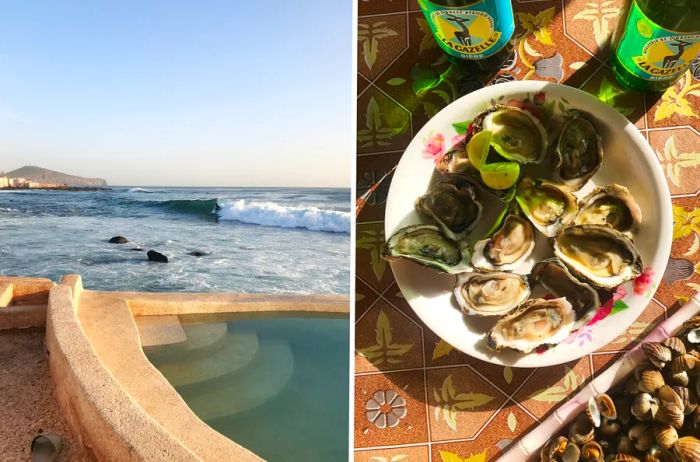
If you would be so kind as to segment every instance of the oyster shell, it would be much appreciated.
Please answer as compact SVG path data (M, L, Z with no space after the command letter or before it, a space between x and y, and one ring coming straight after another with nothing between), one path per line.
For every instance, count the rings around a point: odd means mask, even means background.
M437 226L420 224L407 226L396 231L387 241L382 248L382 256L388 260L400 258L407 259L442 272L453 273L458 273L471 270L469 249L466 243L452 240L446 237Z
M575 220L575 224L593 224L608 225L632 238L642 221L642 212L637 203L626 187L616 184L611 184L601 188L596 188L579 202L579 211Z
M472 258L472 265L479 269L487 271L509 271L519 266L533 251L535 244L535 238L534 231L529 221L515 215L507 215L499 229L488 238L475 242Z
M450 175L430 188L424 195L419 197L415 203L416 211L438 225L445 236L456 241L463 239L478 221L481 214L482 206L476 199L474 188L469 181L457 175Z
M578 280L569 272L565 265L555 258L539 261L533 268L530 274L533 281L540 284L545 289L556 297L565 297L571 304L576 314L576 321L574 326L574 330L586 324L595 314L600 306L600 301L597 291L589 285Z
M573 222L577 212L577 202L575 196L559 185L546 180L540 179L523 178L518 185L516 200L521 209L535 227L549 238L558 234L563 227Z
M503 106L496 106L481 114L481 129L491 131L492 135L491 145L502 157L522 164L529 163L538 163L542 161L547 151L549 138L547 133L540 121L529 112L515 107Z
M494 316L506 314L528 298L530 291L526 278L517 274L500 272L490 273L463 273L458 276L456 285L454 289L454 296L463 311L468 314L480 316Z
M576 225L565 229L554 239L554 253L569 269L573 274L586 280L598 287L612 289L624 282L633 279L642 273L642 259L637 249L628 237L608 226L600 225Z
M450 174L457 174L470 172L475 170L471 164L464 144L463 143L453 147L440 158L436 164L436 169L445 175Z
M530 299L523 303L514 311L500 319L491 329L488 334L488 345L497 351L503 348L509 348L528 353L539 346L547 344L556 344L564 340L572 330L575 319L575 313L570 303L564 298L547 300L541 299Z
M603 154L602 141L595 126L587 115L579 111L570 111L566 120L562 126L553 148L556 157L554 179L572 190L578 190L592 177L602 164Z

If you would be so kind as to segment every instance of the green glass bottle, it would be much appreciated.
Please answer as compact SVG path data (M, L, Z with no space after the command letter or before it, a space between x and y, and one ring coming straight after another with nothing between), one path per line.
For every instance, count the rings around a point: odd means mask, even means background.
M628 0L612 39L611 63L612 69L619 83L629 89L648 91L662 91L675 83L683 74L700 51L700 0Z
M438 45L447 54L451 61L460 67L476 71L496 71L511 54L513 47L514 18L511 0L417 0Z

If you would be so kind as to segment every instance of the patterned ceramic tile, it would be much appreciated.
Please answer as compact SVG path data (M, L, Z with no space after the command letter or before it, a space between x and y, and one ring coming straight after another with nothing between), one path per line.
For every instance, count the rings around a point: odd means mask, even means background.
M356 372L367 372L381 370L387 371L391 370L423 367L423 357L421 328L411 321L407 322L405 315L381 299L361 317L355 325L356 360L355 362Z
M364 193L377 182L398 163L403 151L404 150L388 154L380 154L361 156L357 159L357 191L358 197ZM384 207L391 182L391 178L388 178L380 184L378 189L370 196L358 219L359 222L382 221L384 218Z
M700 149L696 148L700 145L700 134L693 128L672 128L671 129L655 130L649 131L649 142L656 154L666 175L671 194L696 194L700 189Z
M474 438L504 403L506 398L503 394L468 367L429 369L427 373L427 385L429 409L430 429L432 441Z
M410 114L406 109L373 86L371 86L358 98L357 127L357 141L358 153L404 150L411 138L410 121Z
M564 3L565 15L566 34L571 40L587 50L601 61L606 61L609 55L610 39L619 19L621 9L624 4L624 0L571 0Z
M358 73L357 76L357 90L358 94L360 94L365 91L365 89L369 86L370 82L368 80Z
M697 206L699 201L697 197L685 197L681 198L673 198L674 227L673 234L672 255L661 283L655 297L660 302L667 308L667 314L670 315L696 291L700 289L700 274L698 274L698 265L700 261L700 217L700 210Z
M407 17L405 13L389 15L373 16L358 20L358 62L358 72L370 80L374 80L385 69L386 65L392 61L407 48L407 38L406 23Z
M362 316L366 311L377 299L379 297L377 293L368 286L360 279L356 277L355 304L355 316L358 318Z
M450 461L458 459L451 459L452 455L459 456L462 461L472 457L476 460L491 461L497 459L503 449L507 448L518 436L532 428L536 424L535 420L515 404L511 402L500 410L476 438L470 441L461 441L445 443L433 443L432 448L433 461Z
M654 104L647 102L649 127L669 127L685 125L689 125L700 130L700 67L695 67L696 72L694 77L690 70L674 85L658 96Z
M425 442L428 440L423 371L410 371L356 376L355 384L355 401L354 405L355 427L355 448L363 448Z
M362 280L380 293L394 281L388 262L381 257L381 248L384 242L384 228L383 223L357 223L356 230L356 273Z
M355 462L423 462L429 460L430 456L429 450L427 445L423 446L414 446L401 448L357 451L354 458Z
M584 357L577 361L561 365L538 369L535 373L517 393L514 398L538 419L547 415L558 405L564 402L575 394L584 385L590 380L591 372L588 357Z
M374 15L399 12L406 11L407 5L406 0L358 0L358 13L360 17L370 15Z

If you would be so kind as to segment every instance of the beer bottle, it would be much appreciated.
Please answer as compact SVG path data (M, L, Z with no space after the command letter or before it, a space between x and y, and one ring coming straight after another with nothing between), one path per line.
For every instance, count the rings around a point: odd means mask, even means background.
M463 68L476 71L496 71L511 53L514 44L511 39L515 28L511 0L417 0L436 41L452 62Z
M611 65L618 82L626 88L647 91L661 91L674 84L683 74L700 51L700 0L628 0L612 40Z

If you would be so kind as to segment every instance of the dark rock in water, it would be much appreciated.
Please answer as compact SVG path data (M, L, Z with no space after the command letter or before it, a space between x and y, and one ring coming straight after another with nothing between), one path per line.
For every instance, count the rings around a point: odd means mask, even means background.
M210 253L201 251L191 251L187 253L189 255L197 257L200 257L210 255Z
M126 237L120 236L114 236L107 242L115 244L121 244L128 243L128 239Z
M135 251L143 251L143 249L138 247L134 248L132 248L128 250Z
M148 250L147 255L149 261L166 263L170 260L164 255L158 252L153 250Z

